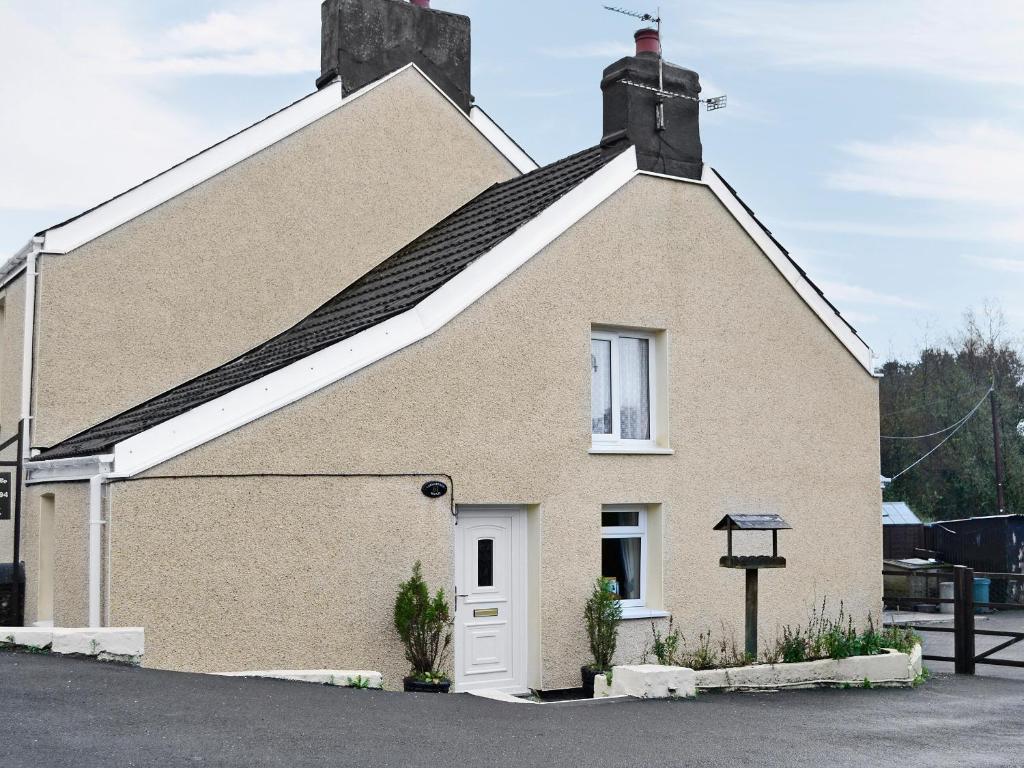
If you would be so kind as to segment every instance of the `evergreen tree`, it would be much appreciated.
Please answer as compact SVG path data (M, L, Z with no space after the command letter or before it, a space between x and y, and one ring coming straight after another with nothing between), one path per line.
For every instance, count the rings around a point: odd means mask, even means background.
M981 316L968 311L962 331L945 345L926 345L912 362L891 361L883 365L880 385L881 443L882 474L892 477L915 462L952 433L939 431L958 423L980 402L980 407L952 438L915 468L895 480L885 493L885 500L906 501L922 519L939 520L995 514L997 510L991 409L985 394L994 383L999 404L1005 471L1006 512L1024 512L1024 353L1007 335L1005 319L998 309L987 308ZM886 437L911 437L940 433L924 439L894 440Z

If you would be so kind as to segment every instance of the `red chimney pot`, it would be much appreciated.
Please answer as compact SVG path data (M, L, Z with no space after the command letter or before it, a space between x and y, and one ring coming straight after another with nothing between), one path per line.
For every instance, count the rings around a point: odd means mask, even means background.
M409 0L412 4L422 8L430 8L430 0Z
M652 53L656 55L661 55L661 50L660 37L657 29L649 28L645 28L635 32L636 50L636 55L648 53Z

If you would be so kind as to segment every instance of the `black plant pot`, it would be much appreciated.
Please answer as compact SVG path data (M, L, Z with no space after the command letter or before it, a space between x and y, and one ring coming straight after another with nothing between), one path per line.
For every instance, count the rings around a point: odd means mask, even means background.
M405 692L420 693L437 693L446 694L450 691L451 681L446 681L437 683L420 681L413 677L404 677L403 682Z
M581 672L583 684L582 686L584 693L587 698L593 698L594 694L594 684L596 675L602 674L602 671L594 667L588 665L581 667Z

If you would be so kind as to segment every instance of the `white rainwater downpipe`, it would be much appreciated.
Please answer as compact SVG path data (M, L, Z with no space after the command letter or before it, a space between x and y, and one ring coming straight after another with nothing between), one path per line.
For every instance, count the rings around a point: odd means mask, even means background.
M24 430L22 438L25 460L31 456L32 414L32 378L34 363L34 329L36 297L36 285L38 256L44 246L44 238L38 237L33 239L32 246L26 255L23 337L22 379L21 386L21 418L24 424Z
M102 546L103 528L106 523L103 513L103 487L108 477L107 472L90 477L89 482L88 590L89 624L91 628L101 627L102 559Z

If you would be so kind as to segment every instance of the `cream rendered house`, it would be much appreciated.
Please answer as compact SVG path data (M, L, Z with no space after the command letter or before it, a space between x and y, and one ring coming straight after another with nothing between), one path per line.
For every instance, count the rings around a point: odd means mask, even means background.
M282 331L428 227L494 183L537 167L469 97L469 19L393 1L324 3L323 75L315 92L124 194L36 235L0 268L0 443L17 434L19 421L25 420L24 453L49 446L195 376ZM0 560L10 559L12 522L0 520ZM425 49L419 38L443 33L445 44Z
M645 31L636 52L604 70L604 132L599 145L522 176L513 173L461 201L326 290L319 303L247 350L224 350L216 365L51 444L30 462L25 532L29 614L43 604L38 584L54 590L54 620L147 628L147 666L198 671L338 667L379 669L393 688L407 671L390 619L396 586L421 559L427 579L457 599L453 672L457 688L554 689L576 686L587 655L581 608L596 576L614 577L626 612L619 655L635 660L649 638L650 624L673 618L685 633L742 631L743 578L717 565L725 543L711 529L727 512L780 512L792 526L781 543L790 565L761 579L761 638L804 618L811 604L826 595L861 617L881 608L881 556L877 388L868 348L714 170L704 164L699 140L697 74L664 62L665 88L685 96L658 105L659 54ZM59 554L56 567L37 556L54 508Z

